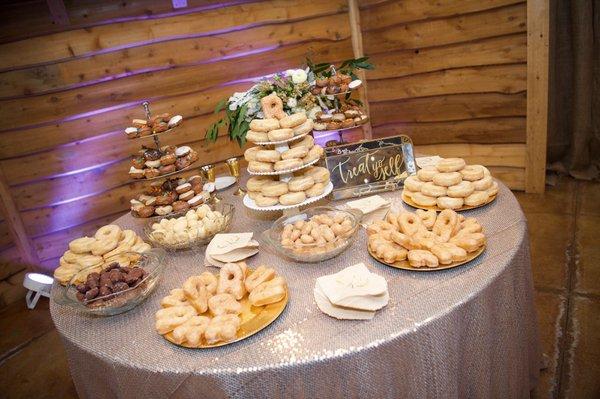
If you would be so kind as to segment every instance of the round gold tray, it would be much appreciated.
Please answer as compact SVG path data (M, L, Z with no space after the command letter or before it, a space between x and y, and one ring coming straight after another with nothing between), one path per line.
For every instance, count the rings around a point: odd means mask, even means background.
M423 206L419 205L412 201L412 199L406 196L403 189L401 197L403 202L414 208L422 209L427 210L434 210L438 212L442 211L443 209L437 206ZM474 206L464 206L460 208L454 210L457 212L474 209L484 206L492 202L497 198L497 194L487 199L489 200L482 205Z
M388 263L374 255L371 251L370 247L367 245L369 254L375 259L379 262L391 267L399 269L422 272L437 271L442 270L449 269L460 266L473 260L483 253L487 247L484 245L476 251L468 254L466 260L459 262L453 262L447 265L441 265L437 267L431 268L426 266L418 268L410 266L408 260L400 261L392 263Z
M178 344L175 342L171 332L163 335L165 339L174 344L183 347L193 349L202 349L219 347L243 340L261 331L275 321L281 314L284 310L288 302L289 295L289 291L286 287L286 294L284 298L278 302L258 307L251 305L247 294L239 301L242 306L242 312L238 315L241 319L241 323L236 335L235 339L225 342L220 342L210 345L205 343L203 338L202 343L200 346L192 346L185 344ZM211 315L210 311L206 311L203 315Z

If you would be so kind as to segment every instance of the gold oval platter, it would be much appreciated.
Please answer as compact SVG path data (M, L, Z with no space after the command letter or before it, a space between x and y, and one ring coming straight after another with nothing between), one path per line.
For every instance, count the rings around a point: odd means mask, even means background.
M407 196L403 189L401 196L403 202L414 208L422 209L427 210L433 210L439 212L443 210L437 206L422 206L415 203L412 199ZM485 206L495 200L497 196L497 194L489 198L487 202L481 205L475 206L464 206L460 208L454 210L457 212L474 209Z
M459 262L453 262L447 265L442 265L433 268L424 266L418 268L410 266L407 260L392 263L388 263L381 259L375 256L371 251L369 245L367 245L369 254L375 259L379 262L391 267L399 269L407 270L411 271L424 272L436 271L449 269L460 266L469 262L475 259L485 251L486 246L484 245L476 251L468 254L466 260Z

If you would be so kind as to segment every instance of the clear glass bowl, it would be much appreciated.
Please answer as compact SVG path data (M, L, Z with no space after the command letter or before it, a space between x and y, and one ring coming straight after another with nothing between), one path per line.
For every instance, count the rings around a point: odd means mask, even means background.
M263 239L282 256L292 259L298 262L309 263L314 263L330 259L338 255L348 248L354 240L363 214L359 211L353 210L343 210L327 206L320 206L311 208L292 216L284 216L275 221L272 227L262 233ZM333 242L328 242L324 245L315 243L292 246L286 246L282 245L282 234L285 226L300 221L308 221L312 216L325 214L331 217L336 214L340 214L350 219L352 224L351 229L342 236L337 236Z
M207 206L214 212L220 212L222 219L213 226L208 233L202 234L199 233L195 238L191 239L187 234L182 234L179 238L174 234L168 239L162 238L153 231L152 227L155 223L159 223L164 219L176 219L185 216L188 211L172 214L166 216L150 217L144 228L144 233L147 241L155 247L163 248L170 251L174 251L188 249L208 244L216 234L228 231L230 227L234 212L234 208L232 204L221 202ZM203 207L199 206L195 211Z
M88 314L98 316L110 316L126 312L132 309L141 303L152 293L159 281L164 269L166 252L162 249L158 248L154 248L141 254L133 253L125 253L125 255L139 255L139 259L136 263L132 263L129 267L141 267L147 274L142 278L138 284L125 290L100 297L97 297L90 301L82 302L77 297L77 285L86 280L87 275L91 272L98 272L97 267L83 269L74 276L66 287L61 286L55 282L55 286L53 290L53 300L57 303L69 306Z

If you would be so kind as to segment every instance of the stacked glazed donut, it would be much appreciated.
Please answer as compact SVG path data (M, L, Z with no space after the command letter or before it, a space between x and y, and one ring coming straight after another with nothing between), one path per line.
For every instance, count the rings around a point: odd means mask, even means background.
M63 285L68 283L76 274L80 273L82 269L90 268L89 272L100 271L106 266L113 262L117 262L122 266L129 266L132 260L129 256L123 256L123 252L136 252L141 253L151 249L150 245L146 243L133 230L122 230L118 225L106 225L97 230L93 237L83 237L75 239L69 243L69 248L60 259L60 265L54 272L54 277ZM84 275L80 274L79 279L85 279Z
M416 175L409 176L405 181L403 195L408 196L416 205L427 207L438 207L442 209L460 209L466 206L479 206L485 204L498 193L498 184L493 179L488 169L481 165L467 165L462 158L447 158L439 161L437 165L423 168L418 171Z
M306 134L312 130L313 122L303 113L297 113L285 117L280 120L274 119L253 120L250 124L251 129L247 133L247 139L252 142L263 142L284 141L300 135L306 136L298 142L289 144L289 149L279 151L273 146L264 146L252 147L245 151L245 159L249 162L248 169L253 172L267 172L293 170L303 166L320 158L324 152L323 148L314 144L313 137Z
M310 167L295 173L293 177L288 181L280 181L275 179L270 176L254 176L249 179L247 183L248 196L253 199L257 206L262 206L262 207L278 205L296 205L302 203L308 198L316 197L324 193L326 187L330 180L330 173L325 167Z
M389 213L384 220L376 221L367 228L369 250L376 258L388 263L400 262L406 260L413 267L436 267L453 263L466 261L469 253L477 252L486 242L485 236L482 232L482 228L475 218L466 218L452 210L446 209L437 214L433 209L427 211L419 209L416 213L404 212L399 214Z
M287 287L285 279L277 275L274 269L262 265L249 274L246 263L227 263L220 269L219 278L208 271L200 275L189 277L181 287L171 290L170 294L161 300L161 308L155 315L155 328L160 335L169 334L174 343L191 347L196 347L206 344L210 345L234 340L241 323L240 315L243 311L242 300L247 301L253 306L263 306L280 301L286 297Z
M188 146L182 146L178 147L172 146L164 146L159 149L142 148L137 155L133 156L131 162L131 166L129 172L130 177L134 179L140 179L144 178L148 179L172 173L186 168L198 160L198 153Z

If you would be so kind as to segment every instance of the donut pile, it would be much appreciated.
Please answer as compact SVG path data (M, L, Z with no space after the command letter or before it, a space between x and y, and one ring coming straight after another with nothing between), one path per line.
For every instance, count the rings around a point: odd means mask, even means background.
M269 142L278 142L288 140L296 136L300 136L309 133L313 128L313 124L312 120L308 119L304 111L290 115L286 115L280 119L275 118L261 119L255 119L251 121L246 136L247 140L254 143Z
M295 173L295 176L286 182L274 179L270 176L254 176L249 179L247 183L247 195L254 201L257 206L264 207L278 205L296 205L305 201L310 198L319 196L323 194L330 180L330 173L325 167L310 167Z
M245 263L227 263L221 269L218 277L209 272L205 272L200 275L189 277L181 287L171 290L170 294L161 300L161 308L155 315L155 328L160 335L168 335L170 340L179 345L190 347L198 347L202 345L210 345L234 340L241 324L242 302L248 302L253 306L259 307L278 302L285 298L287 291L286 279L277 275L274 269L262 265L253 272L249 272Z
M442 209L460 209L464 206L479 206L485 204L498 193L498 184L493 179L488 169L481 165L467 165L462 158L448 158L440 160L436 166L428 166L419 170L416 175L409 176L405 181L403 194L412 200L416 205L430 207L436 206Z
M416 268L425 267L437 267L467 260L468 254L478 251L486 242L486 238L482 231L482 227L475 218L466 218L452 210L446 209L437 214L433 209L427 211L419 209L416 213L404 212L399 214L389 213L384 220L376 221L367 228L369 250L378 259L386 263L393 263L408 260L409 265Z
M89 268L89 272L98 272L111 263L116 262L123 266L129 266L131 262L140 258L132 254L122 255L126 252L133 252L142 253L152 248L132 230L122 230L118 225L106 225L97 230L93 237L83 237L75 239L68 244L69 248L59 260L60 264L58 268L54 271L54 276L61 284L66 285L77 273L79 279L84 279L83 273L79 273L84 269Z
M318 131L327 130L338 130L362 125L368 121L368 116L356 105L345 104L339 109L328 113L322 112L317 112L313 129Z
M147 218L155 215L164 216L168 215L174 212L181 213L202 204L210 198L210 194L203 190L202 179L198 174L187 179L183 178L175 179L168 179L163 182L153 182L147 190L130 201L132 214L136 217Z
M221 212L211 210L208 205L204 204L194 210L189 210L184 216L176 218L163 218L157 223L151 224L151 230L148 234L148 238L154 243L171 246L185 245L189 245L197 241L205 239L215 234L224 230L228 222L225 217Z
M324 213L312 216L308 221L301 220L285 225L282 232L281 241L282 247L289 249L297 253L302 253L307 252L311 254L329 252L344 244L344 239L351 235L355 227L350 217L341 213L337 213L330 215Z
M267 172L291 170L301 167L314 161L322 157L324 153L324 149L321 146L314 144L314 137L307 135L295 142L289 144L289 148L281 153L272 146L260 146L248 148L243 155L248 163L248 170L255 172Z
M177 126L182 122L182 116L178 115L172 116L168 113L164 113L153 117L149 120L139 119L133 119L132 126L125 129L125 133L130 140L135 138L149 136L156 133L160 133Z
M172 146L164 146L159 149L154 149L142 147L138 154L133 156L131 162L131 166L129 172L130 177L134 179L140 179L144 178L148 179L172 173L186 168L198 160L198 153L188 146L182 146L178 147Z
M315 85L311 91L313 95L333 95L341 93L345 93L349 91L357 88L363 83L359 80L352 81L351 75L341 74L336 74L330 77L326 77L316 78Z

